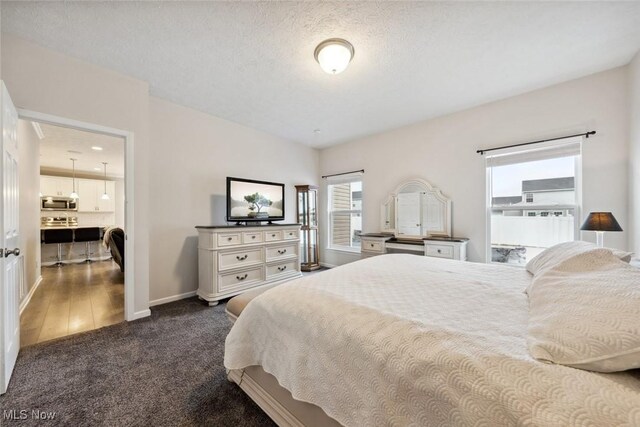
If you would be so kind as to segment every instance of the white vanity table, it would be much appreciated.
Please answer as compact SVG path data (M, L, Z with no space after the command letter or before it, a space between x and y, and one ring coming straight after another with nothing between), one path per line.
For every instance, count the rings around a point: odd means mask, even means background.
M381 233L369 233L361 235L361 253L363 257L373 256L388 253L412 253L427 256L459 260L467 260L466 249L468 239L451 237L451 200L444 196L441 192L426 181L419 179L413 179L400 185L389 196L381 208Z

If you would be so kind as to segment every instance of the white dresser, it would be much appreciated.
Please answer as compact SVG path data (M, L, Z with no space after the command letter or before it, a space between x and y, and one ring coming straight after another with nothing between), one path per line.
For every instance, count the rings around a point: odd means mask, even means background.
M375 234L365 234L361 236L361 253L363 257L367 257L389 253L412 253L419 255L465 261L467 259L466 250L468 239L464 238L441 238L437 237L429 238L407 240L397 239L393 235Z
M299 252L300 224L281 224L277 225L251 226L196 226L199 234L198 245L199 277L198 296L213 306L220 300L239 294L247 290L270 284L287 281L301 276Z

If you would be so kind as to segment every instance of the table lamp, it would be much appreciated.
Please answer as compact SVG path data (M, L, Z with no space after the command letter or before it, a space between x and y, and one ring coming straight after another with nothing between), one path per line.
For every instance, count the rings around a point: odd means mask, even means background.
M590 212L580 229L584 231L595 231L596 233L597 247L603 247L603 236L605 231L610 232L619 232L623 230L614 217L611 212Z

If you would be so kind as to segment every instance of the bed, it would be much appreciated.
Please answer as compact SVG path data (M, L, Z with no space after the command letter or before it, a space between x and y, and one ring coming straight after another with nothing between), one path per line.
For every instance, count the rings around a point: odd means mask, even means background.
M483 425L492 426L525 425L554 426L579 425L640 425L640 375L638 370L605 374L540 362L530 355L527 346L528 299L524 292L533 278L525 269L398 254L374 257L280 285L261 294L246 295L229 302L227 309L237 320L227 338L224 361L230 380L236 382L280 425Z

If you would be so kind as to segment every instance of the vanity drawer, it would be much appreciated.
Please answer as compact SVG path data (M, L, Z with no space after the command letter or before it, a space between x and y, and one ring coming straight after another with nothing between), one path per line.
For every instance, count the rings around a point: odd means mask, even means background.
M279 230L280 231L265 231L265 242L279 241L283 240L283 231Z
M273 265L267 266L266 273L268 279L280 275L289 274L293 272L298 272L298 264L296 260L291 260L291 261L279 263Z
M283 236L284 240L289 240L298 239L298 230L284 230L283 232Z
M258 264L262 263L262 248L251 248L243 251L225 252L220 252L218 255L218 270L225 270L233 268L237 268L249 265Z
M384 249L383 242L375 241L369 241L363 240L362 243L362 250L368 252L384 253Z
M297 252L296 249L298 245L290 244L291 245L282 246L266 247L266 260L270 261L282 258L286 258L296 256Z
M239 233L225 233L223 234L219 234L218 237L217 242L219 247L236 245L241 244L241 234Z
M250 287L255 284L264 280L264 270L262 265L257 267L239 272L222 273L218 275L218 292L223 292L239 290Z
M429 256L436 257L453 259L454 255L454 246L445 245L427 244L426 247L426 255Z
M263 240L263 236L262 232L244 232L242 235L243 242L244 244L257 243L261 243Z

